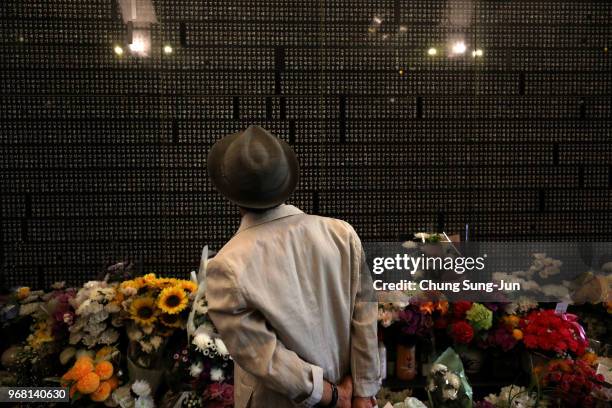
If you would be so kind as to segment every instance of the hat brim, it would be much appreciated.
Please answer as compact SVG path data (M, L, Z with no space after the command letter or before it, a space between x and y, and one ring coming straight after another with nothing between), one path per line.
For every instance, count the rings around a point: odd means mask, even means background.
M207 167L209 178L216 189L226 198L232 202L242 207L250 208L263 209L276 206L286 201L296 188L299 180L299 163L294 152L288 144L282 140L278 140L287 161L288 173L288 180L281 190L275 191L255 198L251 197L246 197L244 193L240 191L237 185L228 182L222 171L222 165L226 151L234 140L239 137L242 133L235 133L222 138L213 145L210 150L207 159Z

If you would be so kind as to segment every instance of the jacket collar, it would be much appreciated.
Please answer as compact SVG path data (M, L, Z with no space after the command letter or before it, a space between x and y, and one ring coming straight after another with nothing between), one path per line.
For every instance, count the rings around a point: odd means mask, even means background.
M304 212L292 205L281 204L281 205L267 211L260 213L248 212L243 216L237 233L238 233L248 228L278 219L293 215L301 214Z

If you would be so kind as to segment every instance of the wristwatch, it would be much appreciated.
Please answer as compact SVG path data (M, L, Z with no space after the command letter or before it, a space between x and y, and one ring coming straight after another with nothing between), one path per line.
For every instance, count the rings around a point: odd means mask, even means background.
M336 384L332 383L330 383L332 390L332 396L330 402L326 407L331 408L335 408L337 404L338 400L338 390Z

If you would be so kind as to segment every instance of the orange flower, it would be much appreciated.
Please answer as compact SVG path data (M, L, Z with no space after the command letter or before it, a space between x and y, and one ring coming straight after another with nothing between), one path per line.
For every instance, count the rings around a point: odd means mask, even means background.
M431 314L434 310L434 306L433 302L424 302L419 305L419 310L423 313Z
M102 361L96 365L95 368L95 373L99 376L101 380L106 380L110 378L113 374L113 365L108 361Z
M19 300L22 300L26 298L30 295L30 291L31 292L29 287L19 287L17 291L17 296Z
M90 357L84 356L78 359L71 370L69 370L69 373L72 372L72 375L67 379L78 380L87 374L93 371L94 367L93 363Z
M590 365L594 365L598 358L596 354L591 352L586 352L582 357L582 359Z
M523 332L519 329L513 329L512 334L515 340L519 341L523 339Z
M512 328L514 328L518 326L520 322L520 318L518 316L514 315L504 316L503 320L506 325Z
M444 315L448 312L449 306L449 305L448 301L440 301L436 303L436 310L438 311L443 315Z
M69 393L69 397L72 399L77 391L77 386L75 382L70 388Z
M116 376L112 376L111 378L105 381L106 382L111 386L111 390L115 390L119 385L119 381L117 377Z
M80 393L84 394L88 394L92 393L97 390L100 384L100 379L98 375L92 372L90 372L78 380L77 385L77 389Z
M108 360L111 356L112 352L114 351L113 347L107 346L105 346L96 352L96 356L95 357L96 361L103 360Z
M97 402L101 402L106 400L109 396L112 390L111 389L111 385L106 381L104 381L100 383L98 388L90 395L91 400Z

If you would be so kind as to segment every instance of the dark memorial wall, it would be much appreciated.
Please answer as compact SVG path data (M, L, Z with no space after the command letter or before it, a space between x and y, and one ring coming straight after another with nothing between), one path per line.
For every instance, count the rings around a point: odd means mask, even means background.
M364 240L397 240L413 232L439 230L464 234L468 224L471 240L572 240L601 241L612 240L612 72L608 48L612 43L612 4L608 1L408 1L404 0L252 1L153 0L157 23L150 26L150 56L132 56L125 42L131 31L122 20L120 4L113 0L4 0L0 5L1 76L0 163L2 285L46 285L61 279L79 283L94 277L109 264L128 258L144 271L183 275L196 268L204 244L218 249L236 231L239 213L212 190L205 171L207 150L217 138L257 122L291 143L303 165L300 186L291 201L306 211L341 218L351 222ZM458 42L466 44L465 54L452 55Z

